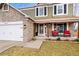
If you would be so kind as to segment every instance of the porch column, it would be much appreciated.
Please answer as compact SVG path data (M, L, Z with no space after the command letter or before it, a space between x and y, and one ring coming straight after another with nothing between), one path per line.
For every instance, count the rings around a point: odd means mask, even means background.
M54 31L54 23L52 23L52 31Z
M69 30L69 23L67 23L67 30Z

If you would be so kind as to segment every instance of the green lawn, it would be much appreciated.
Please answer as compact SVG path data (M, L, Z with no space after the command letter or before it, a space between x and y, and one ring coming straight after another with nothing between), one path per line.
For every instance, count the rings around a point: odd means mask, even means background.
M68 56L73 55L71 56L78 55L79 55L79 44L75 43L72 43L68 41L63 42L59 41L55 42L51 41L45 41L42 45L40 49L34 49L21 47L15 46L11 48L10 48L7 50L1 53L0 54L0 55L4 56L2 55L16 56L61 56L59 55L64 56Z

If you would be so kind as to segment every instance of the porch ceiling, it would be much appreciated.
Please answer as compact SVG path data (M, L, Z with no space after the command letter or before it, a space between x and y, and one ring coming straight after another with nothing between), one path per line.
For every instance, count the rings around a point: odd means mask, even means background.
M63 18L55 18L43 19L35 20L35 23L55 23L68 22L74 22L79 21L79 17L67 17Z

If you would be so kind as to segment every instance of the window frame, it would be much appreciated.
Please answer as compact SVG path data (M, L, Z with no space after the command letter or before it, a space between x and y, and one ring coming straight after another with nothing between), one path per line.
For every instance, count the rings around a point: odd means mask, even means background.
M9 3L8 5L7 3L8 9L6 10L5 10L4 6L6 5L5 3L2 8L2 12L3 11L9 11Z
M41 6L39 7L35 7L35 17L44 17L48 16L48 7L46 6ZM43 15L39 15L37 16L36 12L37 14L36 8L38 8L38 15L39 13L39 8L43 8ZM46 15L44 15L45 9L44 11L44 7L46 7Z
M64 11L64 6L62 5L57 5L57 10L56 11L58 14L59 15L63 14L64 13L63 9ZM59 11L59 6L63 7L61 8L60 9L62 9L62 13L59 13L58 9Z
M68 15L68 4L66 4L66 8L67 6L66 10L66 13L64 13L64 7L65 4L54 4L53 7L53 16L57 16L64 15ZM63 13L58 14L58 6L61 5L63 10L62 13L63 11ZM56 6L56 14L54 14L54 6Z

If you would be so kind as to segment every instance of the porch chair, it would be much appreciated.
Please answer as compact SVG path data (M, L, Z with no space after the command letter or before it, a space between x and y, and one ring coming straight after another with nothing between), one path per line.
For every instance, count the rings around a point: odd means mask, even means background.
M58 36L59 34L59 32L55 30L56 31L52 31L52 36Z
M64 32L64 36L70 36L70 31L69 30L65 30Z

